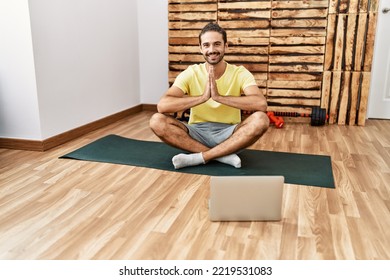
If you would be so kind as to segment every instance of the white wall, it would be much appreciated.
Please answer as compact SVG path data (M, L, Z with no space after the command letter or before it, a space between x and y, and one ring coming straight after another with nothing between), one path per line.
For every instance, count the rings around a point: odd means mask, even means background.
M28 7L28 0L18 0L14 1L0 0L0 102L0 137L18 138L27 139L41 139L41 134L36 86L35 78L30 21Z
M162 95L169 88L168 77L168 0L138 0L138 10L139 14L138 18L139 30L140 79L140 85L141 103L148 104L157 104Z
M156 104L168 87L168 0L4 0L0 0L0 137L43 140L142 103Z
M390 13L384 14L382 11L385 7L390 8L390 3L385 0L381 0L380 2L376 28L376 32L372 65L369 99L368 104L367 118L390 119L390 40L389 36L390 32Z
M112 114L132 107L140 103L138 36L137 13L137 2L125 0L29 0L33 43L42 133L42 137L45 139Z

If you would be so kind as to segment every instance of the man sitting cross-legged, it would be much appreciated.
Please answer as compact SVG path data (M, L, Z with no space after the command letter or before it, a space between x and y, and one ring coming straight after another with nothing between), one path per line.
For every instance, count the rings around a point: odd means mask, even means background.
M267 104L265 97L260 92L252 74L242 66L231 65L224 61L224 54L228 47L226 32L218 24L210 23L202 29L199 36L200 50L207 62L190 66L186 70L179 74L174 83L163 96L158 104L158 113L154 114L150 120L150 126L153 131L161 140L170 145L189 152L188 154L179 154L173 157L172 162L176 169L203 164L214 160L240 168L241 160L236 153L254 143L265 133L269 126L269 120L266 114ZM188 123L181 122L167 114L186 110L191 108L190 117ZM241 122L241 110L252 111L254 112Z

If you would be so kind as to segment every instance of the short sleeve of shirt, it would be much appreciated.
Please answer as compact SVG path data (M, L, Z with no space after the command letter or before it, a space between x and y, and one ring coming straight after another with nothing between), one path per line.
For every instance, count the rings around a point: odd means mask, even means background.
M190 92L190 88L191 80L193 75L193 71L189 66L188 68L180 73L176 78L173 84L173 86L175 86L179 88L186 94L187 94Z
M251 86L257 86L256 80L255 79L252 73L249 72L245 67L241 66L239 68L239 76L238 80L242 82L242 83L241 87L243 91L246 87Z

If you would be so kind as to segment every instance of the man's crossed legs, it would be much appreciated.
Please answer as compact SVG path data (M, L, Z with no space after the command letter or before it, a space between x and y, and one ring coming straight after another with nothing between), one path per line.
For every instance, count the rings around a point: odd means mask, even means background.
M235 153L255 143L266 131L269 125L269 120L267 115L263 112L258 111L252 114L239 124L235 126L230 136L225 139L220 143L216 142L213 146L210 147L198 140L193 138L190 134L189 128L183 123L170 116L159 113L154 114L150 120L150 126L154 133L164 142L170 145L181 149L190 152L190 154L180 154L173 157L172 161L176 169L183 168L183 167L204 164L212 160L216 160L233 166L237 168L241 168L241 160Z

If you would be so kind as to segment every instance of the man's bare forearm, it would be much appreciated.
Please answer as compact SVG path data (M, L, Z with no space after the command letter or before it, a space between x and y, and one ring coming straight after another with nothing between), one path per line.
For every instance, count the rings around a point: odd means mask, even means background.
M213 99L216 101L222 104L243 110L248 111L259 111L266 112L267 108L267 103L265 98L261 96L252 95L248 96L241 96L237 97L233 96L219 96Z
M206 99L204 95L199 95L201 96L186 96L180 97L170 96L166 96L162 99L160 101L157 106L158 112L163 113L173 113L177 112L184 111L198 105L203 103L209 99Z

